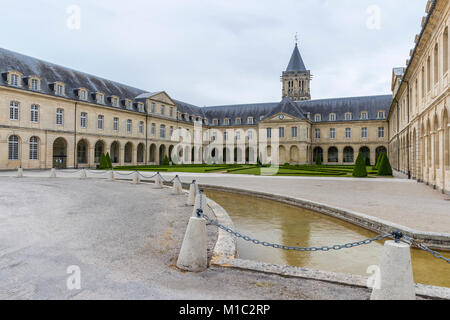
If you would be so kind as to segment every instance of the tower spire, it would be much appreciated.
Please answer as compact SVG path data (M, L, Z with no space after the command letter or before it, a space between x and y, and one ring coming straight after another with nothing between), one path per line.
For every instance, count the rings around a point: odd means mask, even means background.
M287 69L283 72L282 77L283 87L282 98L289 97L294 101L307 100L311 100L310 87L311 75L310 71L306 69L305 65L301 56L298 46L298 32L295 35L295 47L288 65Z

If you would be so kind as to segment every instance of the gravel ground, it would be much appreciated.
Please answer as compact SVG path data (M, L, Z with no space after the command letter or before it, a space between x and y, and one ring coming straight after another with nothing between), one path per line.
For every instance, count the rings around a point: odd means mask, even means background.
M173 195L170 189L158 190L147 184L133 185L128 182L109 182L105 180L91 179L86 180L74 179L22 178L0 177L0 299L256 299L367 299L371 293L367 289L354 288L309 280L284 278L278 276L239 270L213 267L202 273L183 273L175 267L177 257L192 208L185 206L186 196ZM81 273L81 290L68 290L66 282L69 276L66 269L70 266L79 266ZM209 251L213 248L217 235L216 227L208 226Z

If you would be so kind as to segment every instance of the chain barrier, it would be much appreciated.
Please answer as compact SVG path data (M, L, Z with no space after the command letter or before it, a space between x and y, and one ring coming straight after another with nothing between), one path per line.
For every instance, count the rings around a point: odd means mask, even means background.
M95 174L99 175L108 173L108 171L99 172L91 170L88 170L89 173Z
M85 169L80 169L72 171L69 171L64 169L60 169L56 170L55 168L56 172L58 172L72 174L80 172L83 170Z
M145 179L152 179L158 175L158 173L157 173L150 177L148 177L142 174L141 172L137 171L140 176Z
M440 253L432 250L423 244L415 241L415 240L409 237L410 236L403 235L403 238L409 242L411 246L415 246L422 250L427 252L431 254L436 258L440 259L450 264L450 259L446 258Z

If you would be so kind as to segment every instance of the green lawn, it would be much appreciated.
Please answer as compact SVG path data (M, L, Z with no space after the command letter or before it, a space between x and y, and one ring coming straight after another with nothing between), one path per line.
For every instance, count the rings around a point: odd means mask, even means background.
M260 175L262 167L257 165L230 165L225 164L221 165L184 165L162 166L130 166L116 167L115 170L121 170L132 171L137 170L141 171L162 172L179 172L202 173L211 173L218 172L226 174ZM306 176L329 177L352 177L354 165L284 165L279 167L277 176ZM370 167L366 168L370 178L376 177L377 172Z

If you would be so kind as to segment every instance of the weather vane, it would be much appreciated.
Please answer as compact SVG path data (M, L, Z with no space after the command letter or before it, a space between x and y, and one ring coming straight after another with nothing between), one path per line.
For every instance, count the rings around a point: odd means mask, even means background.
M295 37L295 44L298 45L298 32L296 32Z

